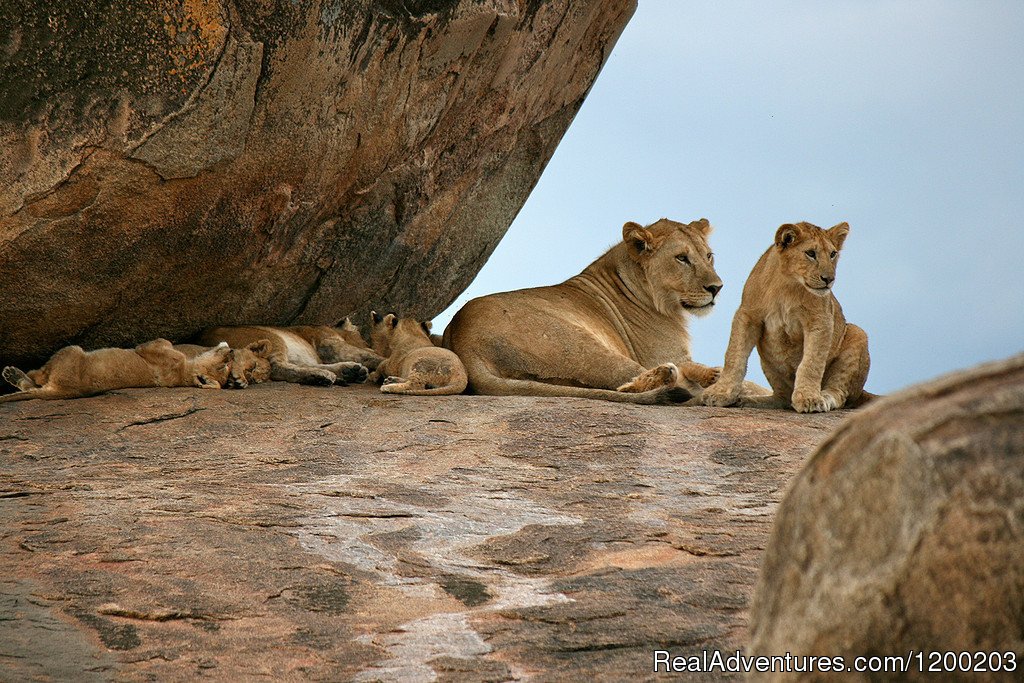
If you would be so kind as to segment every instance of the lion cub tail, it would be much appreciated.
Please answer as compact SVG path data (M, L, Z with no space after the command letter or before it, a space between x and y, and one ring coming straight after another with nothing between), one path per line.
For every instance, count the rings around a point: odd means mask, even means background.
M34 388L7 395L0 396L0 403L38 399L65 399L83 397L79 394L46 388Z

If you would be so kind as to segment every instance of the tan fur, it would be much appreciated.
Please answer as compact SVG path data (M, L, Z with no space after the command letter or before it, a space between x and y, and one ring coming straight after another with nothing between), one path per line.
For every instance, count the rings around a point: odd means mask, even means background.
M345 317L334 329L348 345L349 344L358 348L367 349L371 349L370 346L363 337L359 328L351 321L349 317Z
M382 317L372 311L371 339L375 351L385 358L370 377L371 381L383 381L382 392L412 395L451 395L460 394L466 389L468 380L465 368L457 355L450 350L434 346L429 333L430 323L423 323L410 319L397 319L393 313Z
M270 343L266 338L252 343L240 349L231 349L228 359L228 374L226 382L222 382L223 388L246 388L249 384L265 382L270 379L270 363L266 356L269 355ZM194 358L212 348L193 344L175 344L174 349L182 352L189 358Z
M345 385L351 382L363 382L367 376L366 364L375 367L381 358L368 349L356 347L345 341L340 330L327 326L304 326L284 327L262 326L215 327L202 333L199 343L208 344L226 342L234 348L245 348L258 343L258 356L269 361L269 379L274 380L326 386L333 384Z
M444 333L444 346L456 352L467 368L471 390L481 394L589 397L622 402L662 403L682 400L717 380L717 370L691 361L687 315L709 313L722 283L714 269L707 237L712 229L706 218L687 224L662 219L646 227L630 221L623 226L623 240L572 279L561 284L490 295L469 301L456 315Z
M25 373L9 365L2 372L4 378L21 392L1 397L0 402L18 401L33 399L64 399L90 396L117 389L155 387L187 387L220 388L229 375L227 362L230 350L226 345L207 350L191 359L173 348L171 342L164 339L157 339L130 349L107 348L87 352L78 346L68 346L56 352L42 368Z
M869 368L867 335L861 328L846 322L840 305L830 288L835 281L837 259L850 228L845 222L826 230L808 223L784 224L777 230L775 242L758 261L745 284L741 304L734 318L722 376L716 384L705 390L702 399L706 405L725 406L737 403L751 350L756 344L764 372L775 394L770 401L753 401L748 404L791 406L799 412L823 412L845 406L854 407L870 396L863 391Z

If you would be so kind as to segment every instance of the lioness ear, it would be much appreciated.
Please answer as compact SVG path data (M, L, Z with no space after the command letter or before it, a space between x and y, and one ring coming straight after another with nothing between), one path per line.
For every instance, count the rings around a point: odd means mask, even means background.
M250 343L246 348L258 357L266 358L271 352L271 341L266 339L262 339L255 342Z
M690 224L690 226L696 229L705 237L709 236L713 230L713 228L707 218L702 218Z
M826 232L830 239L835 246L837 250L841 250L850 229L848 223L844 221L830 228Z
M623 240L630 248L631 254L638 255L653 248L651 233L641 225L632 221L624 223L623 230Z
M798 233L798 227L792 224L784 224L776 231L775 244L783 249L784 249L793 244L797 237Z

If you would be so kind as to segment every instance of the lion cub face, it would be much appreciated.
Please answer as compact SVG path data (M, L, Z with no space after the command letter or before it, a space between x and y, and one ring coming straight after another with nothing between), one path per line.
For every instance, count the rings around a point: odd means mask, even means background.
M663 314L680 314L684 311L704 316L712 310L717 294L724 286L714 268L714 258L707 239L712 229L706 218L688 224L662 219L646 227L628 221L623 227L623 238L631 258L641 266L656 307Z
M782 271L814 294L824 296L829 294L836 278L836 268L840 251L849 231L849 226L845 221L826 230L809 223L802 222L794 224L783 224L776 232L775 247L780 253Z
M270 379L271 369L271 364L268 358L270 354L270 342L266 340L260 340L250 344L244 348L232 350L229 361L229 374L226 385L230 388L244 388L250 384L265 382Z
M417 342L432 345L430 337L431 322L418 322L413 319L400 319L393 313L382 316L375 311L371 311L372 324L370 334L373 351L385 358L391 355L395 347L413 342Z
M192 362L192 382L194 386L217 388L223 387L228 380L230 371L229 361L231 350L225 342L197 356Z

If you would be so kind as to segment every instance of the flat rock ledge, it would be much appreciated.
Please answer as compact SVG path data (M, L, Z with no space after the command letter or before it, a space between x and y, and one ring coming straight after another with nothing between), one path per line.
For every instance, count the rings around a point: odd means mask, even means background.
M242 391L133 390L73 401L28 402L0 407L0 655L5 679L184 680L203 674L214 679L476 681L651 678L655 648L686 656L706 649L737 650L747 639L748 606L776 507L785 488L813 450L844 418L844 413L807 416L782 411L633 406L574 399L385 396L369 386L327 389L270 383Z

